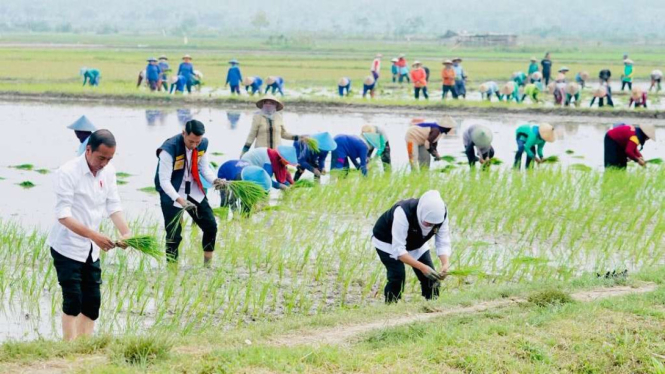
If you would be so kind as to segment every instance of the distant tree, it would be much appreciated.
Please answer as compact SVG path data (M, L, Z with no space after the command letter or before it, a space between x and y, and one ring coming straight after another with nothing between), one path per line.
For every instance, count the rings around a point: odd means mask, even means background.
M251 23L254 27L260 31L265 28L267 28L270 24L270 22L266 13L262 10L261 10L256 13L252 19Z

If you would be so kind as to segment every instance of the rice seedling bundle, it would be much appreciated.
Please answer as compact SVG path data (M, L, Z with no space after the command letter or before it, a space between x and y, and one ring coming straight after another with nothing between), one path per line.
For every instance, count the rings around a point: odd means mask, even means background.
M555 155L554 155L547 157L543 158L543 162L546 163L555 163L559 162L559 157Z
M36 186L33 182L29 181L24 181L20 183L19 182L19 186L26 189L32 188Z
M245 181L231 181L227 183L227 187L232 194L241 201L241 202L246 208L251 209L259 202L266 199L267 195L263 188L257 184L253 182Z
M476 267L468 267L466 268L462 267L454 270L449 270L446 274L450 276L456 276L460 277L471 276L481 276L485 275L483 271L480 268Z
M292 188L312 188L316 187L316 183L310 180L301 179L297 181L296 181Z
M308 137L304 139L304 142L309 149L316 153L319 153L320 151L318 140L310 137Z
M659 165L663 163L663 162L662 158L655 158L648 160L645 162L652 164Z
M156 259L160 259L163 255L163 254L160 250L157 240L153 236L147 235L138 235L127 239L123 240L124 244L141 252Z
M565 151L565 153L571 155L569 154L574 154L574 151L570 149L569 149Z
M12 167L19 170L33 170L34 166L35 165L29 164L23 164L14 166Z
M127 178L132 176L131 174L124 172L117 172L116 175L117 178Z
M49 173L50 171L47 169L36 169L38 170L34 170L38 173L44 175Z
M440 161L441 160L451 163L455 162L456 158L454 156L448 155L444 155L440 157Z
M490 165L499 165L503 164L503 161L501 159L494 157L496 158L491 158L489 162Z

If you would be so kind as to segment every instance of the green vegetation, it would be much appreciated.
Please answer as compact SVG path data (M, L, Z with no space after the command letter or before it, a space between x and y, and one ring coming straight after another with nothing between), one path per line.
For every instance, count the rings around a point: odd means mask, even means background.
M148 186L146 187L140 188L139 191L151 194L159 194L154 186Z
M23 181L24 182L20 182L18 185L25 189L28 189L32 188L36 186L33 182L29 181Z
M163 257L163 253L160 247L158 242L154 236L148 235L140 235L136 236L122 240L122 242L128 246L137 250L144 254L152 257L159 260Z
M125 172L117 172L116 175L116 177L120 179L124 179L128 178L132 176L133 175Z
M29 164L23 164L19 165L16 165L12 167L19 170L29 170L27 171L33 170L34 166L35 165Z

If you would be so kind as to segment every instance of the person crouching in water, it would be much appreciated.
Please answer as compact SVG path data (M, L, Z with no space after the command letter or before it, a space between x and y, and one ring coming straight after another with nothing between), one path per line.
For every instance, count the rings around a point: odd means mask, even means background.
M347 77L342 77L338 82L338 93L340 97L349 96L351 91L351 80Z
M485 126L476 124L469 127L463 134L463 143L465 148L465 152L470 166L474 167L476 162L480 162L484 166L488 166L490 161L494 156L494 150L491 144L493 137L491 130ZM479 157L476 156L476 151Z
M651 85L649 89L650 93L655 87L657 93L661 91L661 83L663 76L663 74L661 70L653 70L651 74Z
M373 229L372 243L376 249L377 253L387 272L387 283L384 289L385 303L393 303L400 300L405 284L406 275L404 263L411 266L420 282L422 296L429 301L439 296L440 281L444 279L449 269L449 260L451 253L451 244L448 213L447 208L438 191L430 190L425 193L418 199L409 199L400 201L395 204L378 219ZM427 242L434 237L437 256L441 263L441 269L438 273L434 268Z
M570 106L570 105L574 98L574 105L578 108L581 102L580 86L575 82L570 82L566 87L566 95L565 106Z
M604 139L604 165L606 169L609 168L626 169L628 158L634 161L644 168L646 163L640 151L648 139L656 140L655 125L647 124L638 127L624 124L616 126L607 132Z
M631 98L628 105L629 109L634 103L635 108L642 107L647 108L647 93L643 91L640 87L634 87L631 91Z

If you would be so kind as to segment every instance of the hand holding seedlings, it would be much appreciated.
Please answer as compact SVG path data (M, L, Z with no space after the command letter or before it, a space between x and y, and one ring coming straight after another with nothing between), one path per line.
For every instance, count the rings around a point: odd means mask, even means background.
M426 278L433 281L437 280L441 280L443 279L441 275L435 270L428 266L423 264L420 270Z
M96 244L104 251L108 251L116 246L115 242L112 239L105 235L100 233L94 233L91 239Z
M197 212L197 206L193 203L189 201L186 201L184 205L182 205L184 210L188 212L192 212L193 211L196 216Z
M131 237L132 235L131 233L127 233L123 235L119 238L121 239L115 242L116 247L118 247L122 249L126 249L128 246L125 242L125 240Z
M216 179L215 179L213 183L215 190L220 190L226 186L227 185L227 181L224 179L218 178Z

